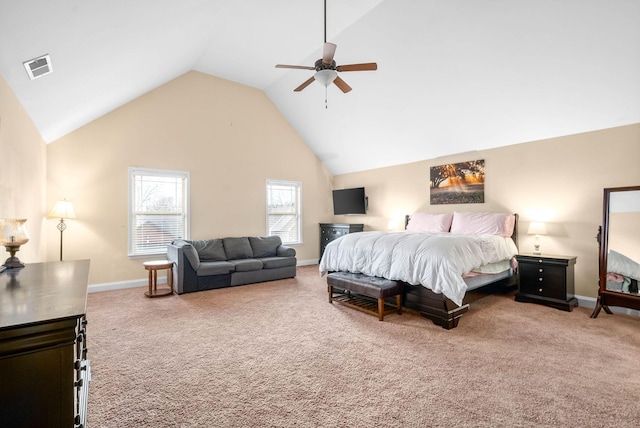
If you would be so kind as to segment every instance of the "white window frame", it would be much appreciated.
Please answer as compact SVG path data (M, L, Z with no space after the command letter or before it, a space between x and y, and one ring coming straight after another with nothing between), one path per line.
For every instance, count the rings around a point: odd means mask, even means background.
M281 237L284 245L293 245L302 244L302 183L298 181L278 180L274 180L268 179L266 182L266 232L267 236L277 235ZM289 187L291 191L295 191L295 211L294 215L295 227L295 234L297 235L297 239L291 240L287 238L286 233L279 233L272 228L271 222L270 205L272 198L272 191L274 186Z
M134 184L138 177L160 177L170 179L175 179L177 185L182 179L182 191L179 195L183 198L182 205L182 209L178 211L151 214L165 217L180 215L182 219L181 229L176 233L183 236L174 236L174 238L189 239L190 233L190 173L185 171L165 170L134 167L129 167L128 182L128 257L135 257L161 255L166 254L166 245L170 243L171 239L153 246L146 250L139 247L135 242L135 234L136 230L135 221L138 216L149 215L143 211L136 212L136 195Z

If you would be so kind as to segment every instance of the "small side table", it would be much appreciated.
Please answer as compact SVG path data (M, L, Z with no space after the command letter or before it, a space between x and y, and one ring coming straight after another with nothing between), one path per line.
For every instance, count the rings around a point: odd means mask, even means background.
M519 280L519 290L514 299L519 302L530 302L542 304L566 311L572 311L573 307L578 306L578 302L574 295L574 268L577 256L518 254L516 258L518 262Z
M165 260L158 260L154 261L147 261L142 264L149 273L149 277L148 284L149 290L145 292L145 296L150 297L156 297L169 295L173 294L173 262ZM157 270L167 269L167 281L168 289L162 289L158 290L157 285Z

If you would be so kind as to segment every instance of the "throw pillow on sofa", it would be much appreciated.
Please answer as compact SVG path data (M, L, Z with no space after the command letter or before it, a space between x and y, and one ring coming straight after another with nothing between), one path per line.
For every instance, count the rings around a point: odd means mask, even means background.
M225 252L228 260L234 260L252 258L253 256L253 252L251 246L247 237L229 237L227 238L223 238L223 243Z
M260 258L268 257L272 257L276 256L277 249L282 243L280 236L269 236L267 237L249 237L249 241L253 252L253 257Z
M206 262L207 261L223 261L227 260L223 244L222 239L209 239L207 240L187 240L186 242L190 243L196 250L198 254L200 261Z

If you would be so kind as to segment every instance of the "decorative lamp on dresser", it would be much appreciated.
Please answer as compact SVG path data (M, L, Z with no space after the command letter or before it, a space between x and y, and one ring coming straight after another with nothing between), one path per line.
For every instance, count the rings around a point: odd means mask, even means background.
M320 259L322 258L326 245L330 242L340 237L350 233L361 232L365 229L363 224L353 224L331 223L320 223Z
M90 365L87 359L86 334L86 307L89 260L26 264L24 268L8 269L0 274L0 427L86 427L88 388L90 378Z
M519 290L514 299L519 302L529 302L538 303L566 311L572 311L573 307L578 306L577 300L574 296L574 268L577 257L572 256L522 254L515 256L518 262Z

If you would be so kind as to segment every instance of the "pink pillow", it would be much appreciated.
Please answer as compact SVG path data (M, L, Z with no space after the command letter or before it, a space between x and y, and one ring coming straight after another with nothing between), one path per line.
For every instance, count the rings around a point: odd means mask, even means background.
M416 213L411 216L408 224L406 230L412 232L449 232L453 217L453 213L440 214L420 213Z
M503 213L477 212L454 212L451 228L451 233L458 234L478 235L483 234L488 234L506 237L512 237L515 224L515 217L513 214Z

